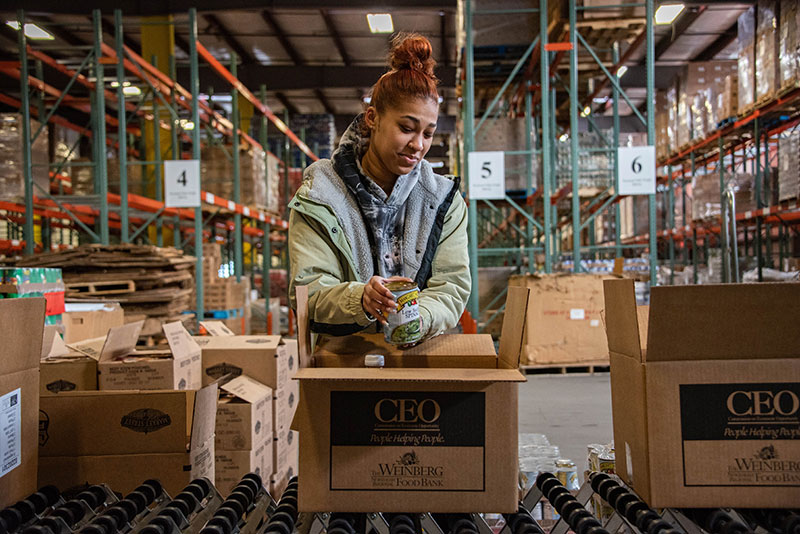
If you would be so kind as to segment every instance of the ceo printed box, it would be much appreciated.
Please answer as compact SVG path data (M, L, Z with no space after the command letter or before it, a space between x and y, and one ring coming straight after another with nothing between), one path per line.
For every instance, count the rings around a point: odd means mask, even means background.
M144 321L141 321L110 329L98 356L99 390L121 390L144 389L152 390L167 389L181 390L188 389L199 389L201 385L201 353L200 348L186 330L180 321L164 324L163 329L169 345L169 350L136 350L136 345Z
M291 374L296 367L297 354L292 352L291 347L281 340L281 336L273 335L249 335L245 336L206 336L193 338L201 348L202 353L203 385L208 384L228 374L235 376L246 375L274 390L289 380Z
M123 494L132 491L143 479L154 478L161 480L169 494L175 494L193 479L202 476L214 481L214 432L218 390L217 385L213 384L199 390L177 391L121 391L67 392L41 397L39 415L39 485L51 484L64 488L87 483L106 483Z
M326 480L325 484L299 486L299 510L366 512L377 509L395 513L410 510L449 513L489 511L514 513L518 507L517 415L518 383L526 380L518 369L529 292L527 288L509 288L505 319L498 357L489 336L475 335L449 336L454 347L486 346L485 367L458 368L457 350L439 350L425 358L425 344L443 343L435 338L418 345L415 367L359 368L319 367L324 356L311 355L308 329L307 286L298 287L298 339L301 368L295 377L300 383L300 401L291 429L299 431L299 469L308 480ZM400 365L406 363L401 359L391 360Z
M800 283L787 283L660 287L651 288L650 307L636 307L634 284L632 280L609 280L604 283L606 323L611 361L612 406L617 473L652 507L795 507L800 500L800 329L797 324Z
M0 508L8 506L34 492L37 486L37 432L39 405L39 363L41 352L46 303L44 298L10 298L0 300L0 328L3 338L0 348L0 420L2 424L0 431Z

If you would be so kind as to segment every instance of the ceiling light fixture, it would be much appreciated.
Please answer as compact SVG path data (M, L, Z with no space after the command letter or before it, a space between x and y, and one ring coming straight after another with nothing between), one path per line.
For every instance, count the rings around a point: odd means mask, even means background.
M655 16L655 24L660 25L667 25L672 23L686 7L683 3L670 3L660 5L656 11Z
M391 14L385 13L380 13L378 14L367 14L366 17L371 33L390 33L394 31L393 23Z
M55 40L53 35L37 25L32 23L26 23L24 27L24 35L28 38L34 40ZM18 31L19 29L19 22L10 20L5 24Z
M126 96L137 96L141 95L141 90L139 87L133 86L129 86L131 85L125 86L123 83L123 94Z
M581 113L581 117L587 117L591 112L591 108L588 106L586 106Z
M616 75L619 79L620 78L625 75L625 74L628 70L628 67L624 65L623 65L619 67L616 73Z

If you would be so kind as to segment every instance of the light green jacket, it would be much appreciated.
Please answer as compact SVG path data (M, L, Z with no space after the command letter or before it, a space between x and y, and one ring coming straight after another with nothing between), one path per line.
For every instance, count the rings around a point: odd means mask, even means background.
M288 240L290 262L289 295L292 308L296 309L295 286L309 285L309 316L312 332L336 335L348 335L368 328L373 332L376 328L364 312L361 302L365 284L371 276L371 250L364 250L364 224L355 202L334 170L329 160L320 160L305 170L304 182L290 203L289 235ZM419 305L425 336L437 335L455 326L464 310L470 292L471 282L468 257L466 204L459 194L453 180L433 174L427 162L423 160L424 172L408 201L404 247L410 247L404 255L406 274L417 282L421 289ZM437 219L441 229L437 243L429 243L429 237L437 232ZM430 272L426 282L416 279ZM409 223L409 213L419 215Z

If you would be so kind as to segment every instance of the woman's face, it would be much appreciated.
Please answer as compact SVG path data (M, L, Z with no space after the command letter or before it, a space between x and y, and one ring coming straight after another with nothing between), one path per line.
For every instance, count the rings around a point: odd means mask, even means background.
M371 129L370 145L369 150L374 152L382 171L397 176L407 174L424 158L430 148L438 119L438 103L430 98L408 100L379 114L374 107L369 107L365 114L366 125Z

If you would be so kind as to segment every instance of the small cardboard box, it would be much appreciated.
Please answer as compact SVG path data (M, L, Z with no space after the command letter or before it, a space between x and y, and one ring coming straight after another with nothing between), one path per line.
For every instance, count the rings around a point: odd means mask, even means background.
M100 353L98 366L99 376L99 390L157 390L172 389L176 390L197 389L201 388L201 353L199 347L185 329L180 321L164 324L163 329L170 347L170 351L160 350L134 350L143 324L143 321L114 328L110 330Z
M240 376L220 386L223 392L218 403L216 421L215 444L217 450L248 450L265 441L265 437L273 435L273 393L272 389L246 376Z
M608 348L601 317L603 306L603 280L609 278L605 275L587 274L559 274L555 275L519 275L510 277L509 286L526 287L531 290L527 310L527 331L523 348L522 364L530 365L557 365L576 364L588 362L607 363Z
M65 391L98 390L97 373L97 361L93 358L66 345L58 332L58 326L48 325L44 327L44 334L42 348L42 358L40 362L40 395L56 394Z
M796 506L800 499L800 335L797 320L800 284L794 283L653 287L649 307L636 307L633 281L627 280L605 281L606 322L611 360L611 379L616 471L652 507L723 507L782 508Z
M297 366L296 344L282 342L280 336L258 335L248 336L219 336L195 337L194 339L202 350L203 385L207 384L227 374L238 376L244 374L269 387L275 389L287 382Z
M299 381L291 380L285 385L274 390L273 403L272 402L273 411L273 429L276 431L289 428L292 420L296 412L299 399Z
M267 440L250 449L244 450L215 450L215 487L225 498L239 482L245 474L253 472L265 479L273 472L273 445L271 436L266 436Z
M64 327L64 342L69 344L88 339L105 337L110 329L124 325L124 313L119 303L107 302L98 303L66 303L62 320Z
M39 362L41 355L46 303L44 298L11 298L0 300L0 329L2 336L0 347L0 421L2 425L0 432L0 508L8 506L34 492L37 486L37 431L39 407Z
M214 480L214 430L218 388L216 383L196 391L118 391L68 392L42 397L39 415L39 485L54 484L61 489L85 483L107 483L117 491L127 493L147 478L159 478L171 494L178 492L192 479L202 476Z
M296 474L297 468L297 461L299 453L299 437L297 432L286 428L278 431L274 434L273 455L273 469L275 473L286 473L291 466Z
M445 368L440 360L458 364L456 351L423 359L425 346L434 346L435 338L420 345L416 368L317 368L309 350L307 286L297 288L300 368L295 378L300 381L300 401L292 426L300 436L299 469L308 480L324 480L325 484L300 485L299 508L302 512L316 510L362 512L379 509L388 512L516 512L518 503L517 418L518 383L526 380L518 369L529 291L525 288L510 288L498 358L491 343L482 343L479 336L465 336L486 348L486 368ZM470 343L453 340L458 346L471 347Z

